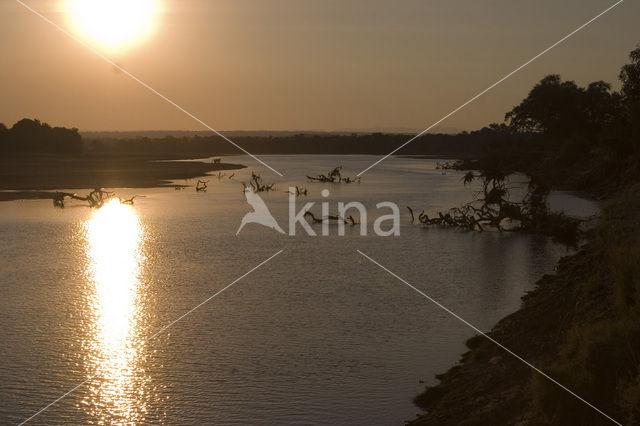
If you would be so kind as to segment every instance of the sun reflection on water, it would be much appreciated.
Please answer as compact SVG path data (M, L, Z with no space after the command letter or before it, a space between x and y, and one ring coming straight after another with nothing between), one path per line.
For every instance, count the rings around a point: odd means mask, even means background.
M124 422L129 423L143 420L145 411L144 398L148 382L142 366L141 342L142 312L140 297L141 268L144 260L142 245L144 233L139 217L131 206L123 205L117 200L113 200L94 212L85 225L88 262L87 276L88 280L87 292L88 337L84 345L87 356L85 362L91 386L83 402L92 418L99 422L114 423Z

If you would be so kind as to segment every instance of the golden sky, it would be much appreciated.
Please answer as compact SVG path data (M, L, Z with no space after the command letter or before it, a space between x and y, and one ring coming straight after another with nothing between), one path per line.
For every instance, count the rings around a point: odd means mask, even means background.
M226 0L158 0L163 4L148 38L123 50L95 45L116 62L218 130L254 130L423 129L615 2L609 0ZM24 116L83 130L204 130L198 124L12 0L0 0L0 94L0 121L10 125ZM601 79L615 83L620 66L627 61L627 54L639 41L640 3L627 1L441 125L470 130L503 119L504 113L524 97L533 84L550 72L582 84ZM78 30L63 0L24 0L27 4L89 42L95 42Z

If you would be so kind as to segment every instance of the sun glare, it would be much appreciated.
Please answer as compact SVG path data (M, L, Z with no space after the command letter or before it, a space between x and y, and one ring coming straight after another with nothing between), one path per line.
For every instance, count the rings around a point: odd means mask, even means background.
M143 259L141 252L143 228L135 211L131 206L122 205L118 200L112 200L93 213L90 220L86 222L88 258L90 262L88 270L89 285L88 300L90 308L88 312L90 320L87 324L90 336L87 346L90 355L87 361L90 376L95 379L90 386L91 390L84 401L91 413L105 423L135 423L143 413L143 404L134 397L143 393L145 379L140 370L140 309L139 300L140 270Z
M129 48L146 40L153 32L156 26L161 6L161 0L65 0L64 7L74 31L81 37L92 44L109 51L121 51Z

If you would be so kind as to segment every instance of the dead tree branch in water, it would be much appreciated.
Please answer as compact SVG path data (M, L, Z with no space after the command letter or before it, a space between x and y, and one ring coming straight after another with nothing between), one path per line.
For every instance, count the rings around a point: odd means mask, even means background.
M406 206L408 210L411 215L411 223L414 223L415 222L415 218L414 213L411 207L410 206Z
M337 216L334 216L330 215L325 218L316 218L314 214L312 212L308 211L304 213L304 218L309 217L313 223L322 223L326 220L328 221L332 220L337 221L341 221L345 224L347 222Z
M275 184L264 184L260 175L253 172L250 180L249 185L255 193L262 192L267 192L275 190ZM247 184L243 182L243 192L247 185Z
M350 223L353 227L353 225L356 225L360 224L360 221L356 221L351 214L347 218L348 222L346 223Z
M313 223L322 223L326 221L330 222L332 221L337 222L341 222L345 224L356 225L361 223L355 220L351 214L346 219L339 216L333 215L329 215L321 218L317 218L311 211L307 211L303 214L305 218L310 218Z
M290 191L292 190L285 191L289 194L292 194L298 196L307 196L308 194L308 189L304 187L300 187L296 185L295 187L295 191Z
M133 205L134 203L134 199L138 197L134 195L134 196L128 199L123 199L119 197L118 198L121 204L129 205Z
M360 177L350 178L352 177L343 177L341 173L342 169L342 166L338 166L325 175L321 174L314 177L306 175L309 180L318 182L327 183L350 183L355 182L360 183Z
M209 181L198 180L195 189L198 192L206 192L207 188L207 185Z
M501 171L500 167L495 167L476 172L468 171L463 178L463 182L465 186L479 180L481 187L474 200L462 206L452 208L447 212L439 212L437 217L430 218L424 211L418 215L418 222L425 226L435 225L481 231L486 229L509 230L544 234L553 236L562 241L569 243L575 242L578 236L578 230L581 220L569 217L562 213L551 212L548 203L549 187L545 185L538 179L531 177L528 183L526 195L519 201L512 201L508 198L510 189L507 178L513 173ZM412 218L412 224L415 220L413 210L407 206Z
M85 196L79 196L75 193L61 192L59 191L54 194L53 199L53 203L54 207L65 208L65 198L67 198L87 202L90 208L99 208L103 206L105 202L114 197L114 193L112 192L106 191L99 187L97 187ZM133 204L134 195L130 200L126 200Z

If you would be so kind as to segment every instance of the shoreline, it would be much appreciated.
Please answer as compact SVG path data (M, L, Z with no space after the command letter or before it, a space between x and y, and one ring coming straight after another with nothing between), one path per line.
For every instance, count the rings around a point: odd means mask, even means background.
M627 271L637 259L634 254L638 243L635 238L640 230L640 185L635 185L610 200L597 217L598 225L590 234L586 243L576 253L560 258L555 273L542 276L533 289L522 296L522 305L517 311L503 318L486 334L613 417L621 420L629 415L624 406L624 395L630 385L619 374L621 367L607 362L608 355L600 352L599 346L605 346L604 351L629 348L637 343L638 333L626 306L619 306L618 294L627 283L620 281L620 270ZM466 342L468 351L462 354L459 361L445 372L435 376L440 381L415 397L414 402L424 412L416 418L405 422L409 425L484 425L507 424L529 425L548 424L610 424L609 420L483 336L478 334ZM626 330L624 339L601 330ZM620 253L631 254L619 261ZM625 366L626 358L618 362ZM594 346L594 340L603 343Z
M67 189L93 189L97 186L104 188L149 188L175 186L174 180L199 178L213 172L244 169L245 165L229 163L217 163L197 161L175 161L192 159L179 156L174 158L147 156L78 156L65 157L57 156L19 156L0 158L0 201L7 201L37 199L53 199L56 190Z

